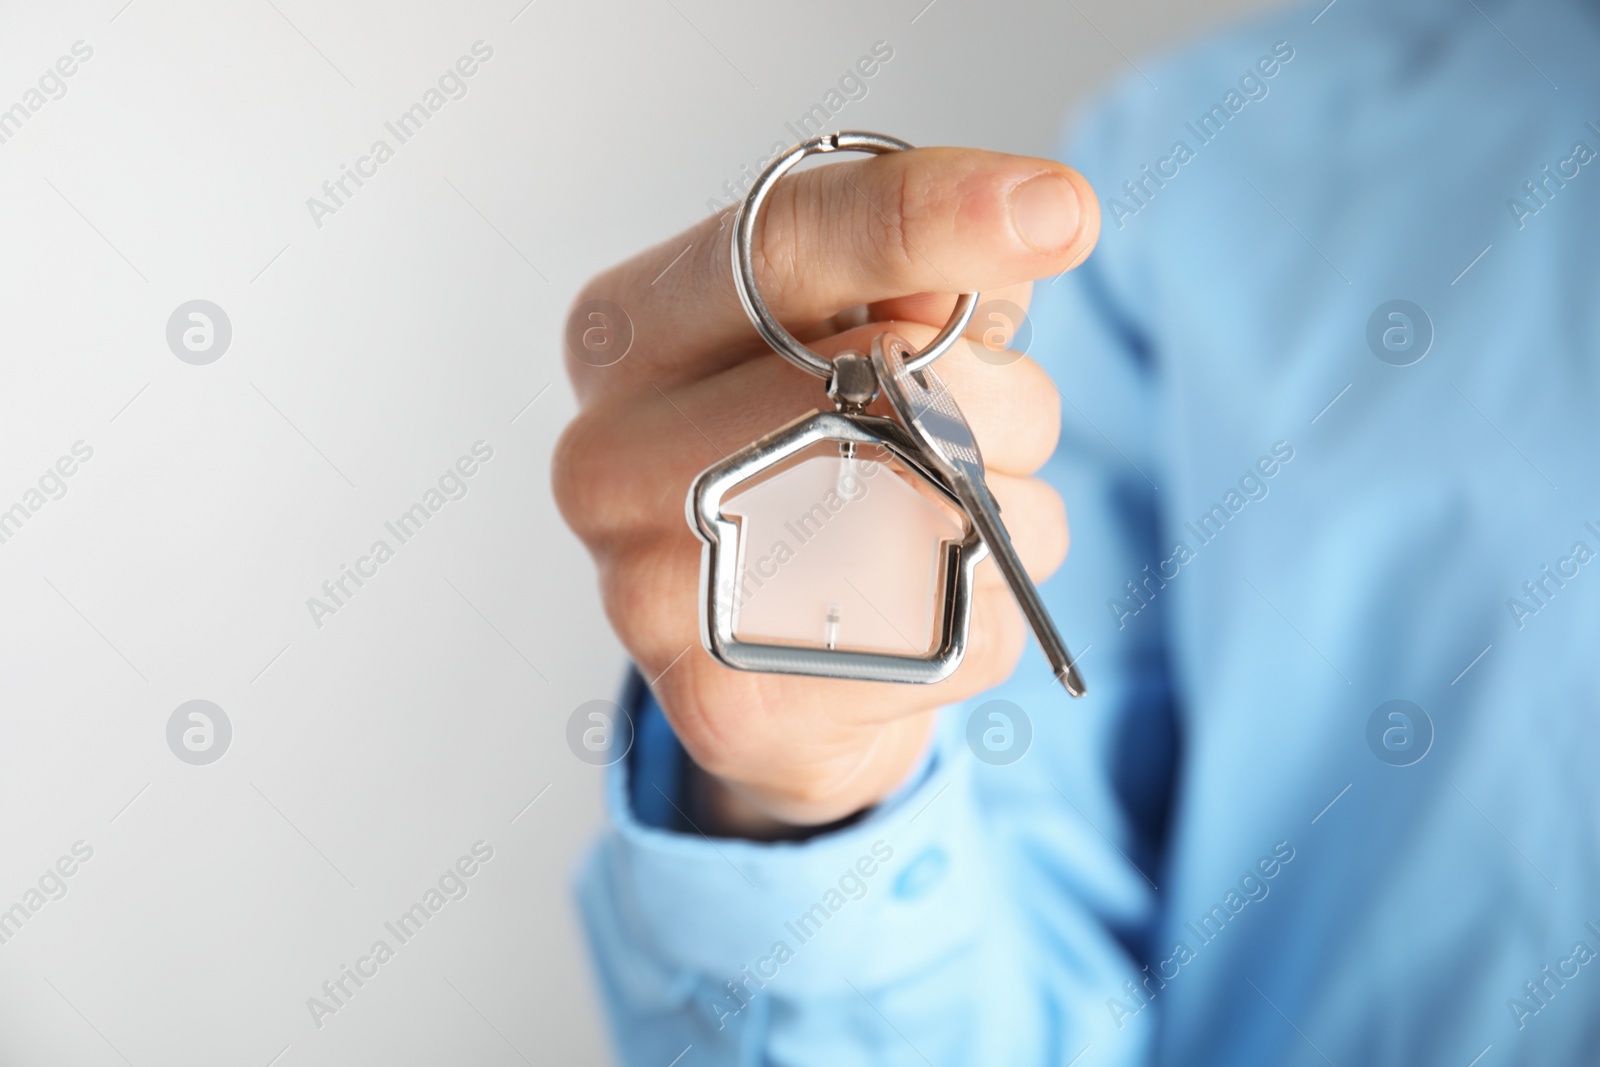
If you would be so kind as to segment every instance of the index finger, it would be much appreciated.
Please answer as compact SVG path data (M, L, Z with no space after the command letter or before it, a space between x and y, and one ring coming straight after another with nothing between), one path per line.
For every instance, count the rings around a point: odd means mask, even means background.
M951 293L1000 288L1059 273L1085 258L1099 233L1099 206L1087 181L1070 167L1048 160L960 148L925 148L832 164L787 176L773 187L757 225L753 253L761 291L773 314L794 333L850 307L928 292ZM577 305L604 300L621 307L633 325L630 358L601 369L568 354L578 391L680 380L712 373L763 349L738 300L731 267L731 212L726 212L598 276L585 287Z

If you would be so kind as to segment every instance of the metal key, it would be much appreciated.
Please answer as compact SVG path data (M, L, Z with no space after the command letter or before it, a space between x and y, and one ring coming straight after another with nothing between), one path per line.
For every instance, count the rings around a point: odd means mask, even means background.
M981 454L969 426L950 393L931 368L909 371L904 356L915 351L905 340L887 332L873 341L871 355L881 389L899 418L923 446L928 463L947 479L981 537L989 548L1058 679L1073 697L1083 696L1086 688L1069 652L1014 549L1000 516L1000 508L987 486Z

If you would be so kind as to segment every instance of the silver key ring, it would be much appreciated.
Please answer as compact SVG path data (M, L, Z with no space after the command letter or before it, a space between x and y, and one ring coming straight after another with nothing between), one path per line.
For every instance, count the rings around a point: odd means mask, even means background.
M808 155L838 151L855 151L878 154L912 149L912 145L897 138L866 132L843 132L813 138L796 145L772 162L754 182L736 217L732 249L733 274L740 301L760 336L779 353L801 368L826 379L833 377L834 363L808 348L776 321L758 289L753 258L753 239L760 208L774 184ZM970 322L979 298L978 292L960 294L949 321L929 345L905 362L910 371L923 369L950 349Z

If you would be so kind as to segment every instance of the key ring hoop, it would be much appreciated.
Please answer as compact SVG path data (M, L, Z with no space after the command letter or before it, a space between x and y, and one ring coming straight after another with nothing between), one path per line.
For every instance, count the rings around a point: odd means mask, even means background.
M733 276L741 303L760 336L775 350L796 365L827 380L834 372L833 362L805 346L776 320L758 290L753 257L753 239L761 206L776 181L809 155L839 151L851 151L880 154L911 149L912 145L895 137L867 132L842 132L802 141L774 160L758 177L736 214L732 246ZM960 294L948 322L928 346L907 360L906 365L913 372L929 365L952 347L972 318L979 296L978 292Z

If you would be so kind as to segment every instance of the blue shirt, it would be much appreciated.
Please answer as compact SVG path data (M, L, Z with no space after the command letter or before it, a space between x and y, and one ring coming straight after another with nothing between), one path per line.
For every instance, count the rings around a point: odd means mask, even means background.
M1231 29L1197 48L1147 62L1097 106L1061 154L1097 186L1106 223L1098 249L1078 271L1035 287L1032 352L1064 394L1062 444L1044 473L1067 500L1073 552L1042 592L1084 665L1090 696L1066 700L1034 649L1008 685L945 714L933 751L900 793L849 826L789 845L703 839L651 796L671 795L675 744L646 700L635 755L610 781L611 827L582 875L582 910L619 1048L628 1064L1018 1065L1115 1064L1555 1065L1600 1062L1600 470L1600 13L1586 2L1320 0Z

